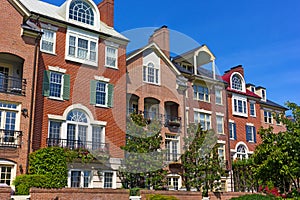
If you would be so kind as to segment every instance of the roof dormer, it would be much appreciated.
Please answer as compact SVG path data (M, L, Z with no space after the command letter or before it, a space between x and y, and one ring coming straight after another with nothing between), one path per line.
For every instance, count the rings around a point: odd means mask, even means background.
M260 96L262 101L267 101L267 99L266 88L262 87L263 86L260 86L256 87L256 94Z
M234 90L236 90L242 92L246 92L245 81L242 75L238 72L235 72L231 74L230 81L230 88Z

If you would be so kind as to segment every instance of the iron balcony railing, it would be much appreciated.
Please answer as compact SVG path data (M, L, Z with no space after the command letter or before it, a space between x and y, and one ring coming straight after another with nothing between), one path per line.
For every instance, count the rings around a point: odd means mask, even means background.
M102 143L91 141L74 140L62 139L51 138L47 138L47 146L50 147L56 146L70 149L76 149L83 148L91 151L95 151L107 154L109 154L109 144L107 143Z
M20 95L25 95L26 85L27 84L26 79L16 78L18 77L7 76L1 73L0 74L0 92L5 93L15 94Z
M165 160L169 162L178 162L180 159L181 154L176 153L172 153L168 152L167 151Z
M16 148L22 145L21 144L22 131L8 130L0 129L0 146L3 147L9 147Z

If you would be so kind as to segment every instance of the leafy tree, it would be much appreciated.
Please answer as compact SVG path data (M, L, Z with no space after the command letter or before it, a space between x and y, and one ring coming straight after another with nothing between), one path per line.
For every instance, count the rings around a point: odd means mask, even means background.
M220 186L220 182L221 176L225 174L223 163L218 156L218 152L217 137L212 130L206 131L202 129L200 123L199 125L191 124L188 130L188 134L185 140L185 152L181 158L184 171L183 176L184 181L186 187L188 191L192 188L196 188L199 192L202 188L203 196L208 196L208 191L218 188Z
M165 180L166 172L163 168L163 151L161 150L162 138L160 134L161 126L161 122L157 120L152 120L149 124L149 121L145 120L142 115L133 113L129 118L127 124L127 136L126 145L121 148L125 151L125 157L124 161L119 169L118 175L122 182L124 188L133 188L138 187L140 188L151 187L155 189L162 189L165 184Z
M300 107L294 103L287 102L287 106L292 112L293 116L293 120L287 118L282 115L276 117L276 120L281 122L285 125L287 130L285 132L273 133L273 129L271 127L266 129L261 129L259 133L262 139L262 143L257 147L253 156L255 164L258 166L255 172L257 177L260 179L261 183L266 185L271 184L276 187L280 188L281 192L285 192L289 190L293 186L297 189L299 189L300 183L300 116Z

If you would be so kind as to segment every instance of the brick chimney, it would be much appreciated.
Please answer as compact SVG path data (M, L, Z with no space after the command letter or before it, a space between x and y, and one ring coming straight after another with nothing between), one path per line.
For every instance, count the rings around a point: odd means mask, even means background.
M153 34L150 37L148 42L150 43L155 42L164 53L167 57L168 59L170 56L170 36L168 27L164 25L160 28L155 30Z
M98 8L100 13L100 20L108 25L108 26L113 27L114 27L114 0L103 0L102 2L98 4Z

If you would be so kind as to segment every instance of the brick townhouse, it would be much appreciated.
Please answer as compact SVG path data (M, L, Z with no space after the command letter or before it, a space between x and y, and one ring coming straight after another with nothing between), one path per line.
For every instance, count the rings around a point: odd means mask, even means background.
M0 46L0 184L6 184L13 187L12 182L16 176L21 174L26 173L27 158L30 142L31 128L33 124L33 101L34 95L32 85L34 85L34 74L37 66L39 39L41 35L40 31L33 26L29 26L32 24L28 21L29 13L18 6L18 2L14 1L1 0L0 13L0 27L1 31Z
M184 92L186 84L181 74L170 60L169 32L168 27L164 26L154 31L154 32L150 37L147 45L128 54L127 59L127 67L128 75L127 86L128 96L127 100L128 108L128 114L135 112L143 115L145 119L153 120L154 119L161 121L161 134L163 138L162 148L167 151L164 157L164 162L167 166L168 170L167 181L168 179L168 185L173 185L175 190L178 190L182 185L182 180L180 170L181 165L178 162L182 151L184 131L185 127L184 118Z
M121 187L117 177L117 170L124 155L119 146L125 145L126 104L123 104L126 100L126 46L129 40L114 30L114 0L104 0L97 5L91 0L66 0L62 5L58 6L35 0L14 0L16 10L25 10L28 23L37 25L43 33L39 45L35 107L34 125L32 135L32 151L45 147L52 146L59 146L73 149L82 148L87 149L100 156L98 161L89 164L73 163L68 165L68 187L87 187L114 188ZM22 72L26 70L26 78L32 77L32 62L30 59L28 64L19 70L22 78ZM23 24L20 15L20 22L14 21L14 24ZM109 161L102 160L109 155ZM27 47L28 51L35 47ZM9 104L1 104L8 106L15 108ZM30 98L30 91L28 90L28 98ZM19 116L23 120L28 120L23 117ZM32 50L29 55L34 55ZM16 35L20 35L20 29ZM31 105L26 105L27 109ZM17 109L21 109L21 105Z
M216 58L209 48L205 45L203 45L173 58L172 61L177 68L188 81L187 82L188 87L186 93L185 113L187 126L191 123L200 123L204 130L214 130L216 141L219 145L218 150L219 157L223 162L223 166L229 174L231 167L229 152L229 145L227 120L227 104L226 91L225 89L227 84L222 80L221 76L217 74L215 63ZM230 191L231 184L229 179L223 176L221 182L222 191Z

